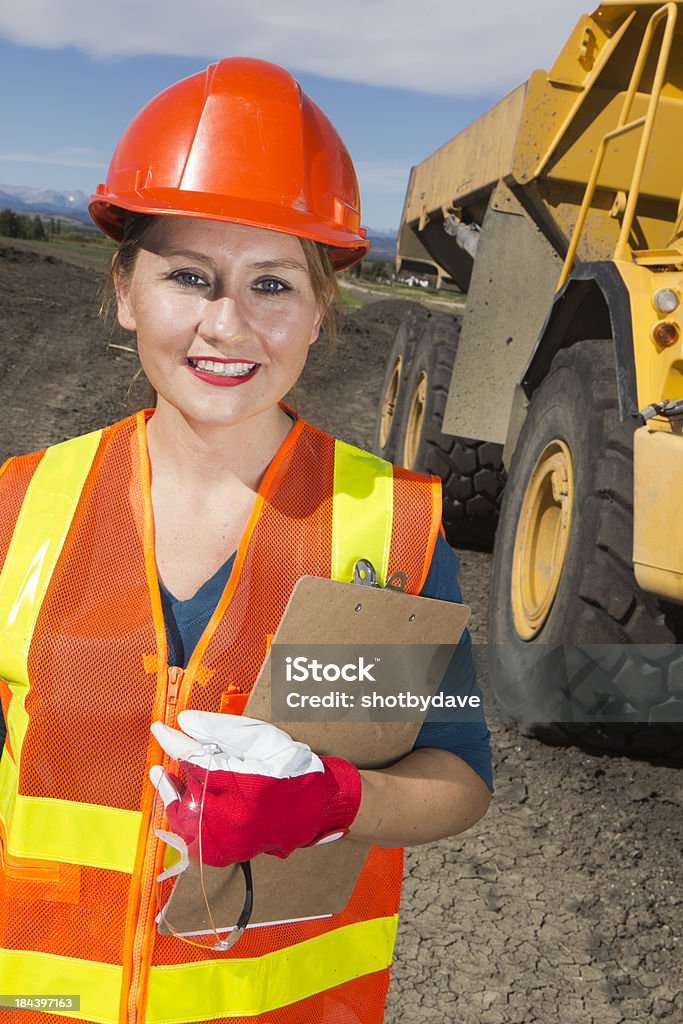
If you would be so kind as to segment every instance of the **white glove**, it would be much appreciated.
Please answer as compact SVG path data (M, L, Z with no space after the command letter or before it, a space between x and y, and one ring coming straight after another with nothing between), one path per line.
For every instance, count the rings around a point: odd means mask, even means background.
M218 866L244 861L264 851L284 858L297 848L337 838L347 833L361 802L361 781L357 768L340 758L316 756L307 745L293 740L288 734L269 723L239 716L188 710L180 713L177 720L183 732L158 722L151 726L153 734L169 756L181 763L187 781L182 794L159 764L150 768L150 778L165 803L170 828L183 839L191 852L198 848L201 820L201 854L204 862Z

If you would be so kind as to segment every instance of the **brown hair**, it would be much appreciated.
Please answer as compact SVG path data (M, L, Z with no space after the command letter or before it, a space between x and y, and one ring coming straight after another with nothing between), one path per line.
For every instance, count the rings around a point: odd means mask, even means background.
M312 290L319 308L325 308L321 328L326 344L326 359L334 352L338 334L339 312L341 308L341 295L336 276L329 259L326 248L322 243L305 238L299 238L306 258ZM138 254L144 246L144 240L154 221L156 215L135 213L124 211L123 216L124 231L122 239L112 261L109 275L102 290L100 314L105 320L112 316L116 302L116 278L129 278L133 273Z

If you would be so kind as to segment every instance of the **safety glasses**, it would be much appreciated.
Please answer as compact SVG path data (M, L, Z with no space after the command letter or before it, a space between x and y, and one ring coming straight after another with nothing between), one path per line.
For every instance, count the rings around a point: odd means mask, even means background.
M155 879L156 921L159 933L169 935L196 947L222 952L231 949L244 933L250 919L253 907L253 886L250 862L245 862L220 868L205 864L202 852L203 839L202 824L207 783L219 748L213 744L205 745L166 765L156 790L153 812L154 833L165 845L163 869ZM166 807L175 805L170 814L176 822L176 832L169 828ZM243 888L237 876L242 877L246 892L242 901Z

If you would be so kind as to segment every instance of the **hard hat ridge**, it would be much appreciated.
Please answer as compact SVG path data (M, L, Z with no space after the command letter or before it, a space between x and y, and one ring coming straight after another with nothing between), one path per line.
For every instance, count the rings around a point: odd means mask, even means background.
M161 92L141 110L125 131L111 161L105 184L99 186L90 203L90 214L101 229L120 242L123 229L121 211L188 216L249 224L313 239L328 246L330 259L336 270L350 265L364 256L369 248L361 225L358 185L349 153L329 120L286 70L268 62L251 58L227 58Z

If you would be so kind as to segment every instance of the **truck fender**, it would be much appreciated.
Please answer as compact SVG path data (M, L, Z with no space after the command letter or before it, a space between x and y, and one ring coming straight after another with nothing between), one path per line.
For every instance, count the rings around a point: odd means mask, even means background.
M621 420L637 411L637 398L632 321L628 290L615 264L610 261L582 263L575 268L563 287L556 295L520 382L516 389L506 438L503 462L508 465L522 426L530 398L547 374L554 357L560 349L569 347L578 341L612 337L614 345L616 380Z

